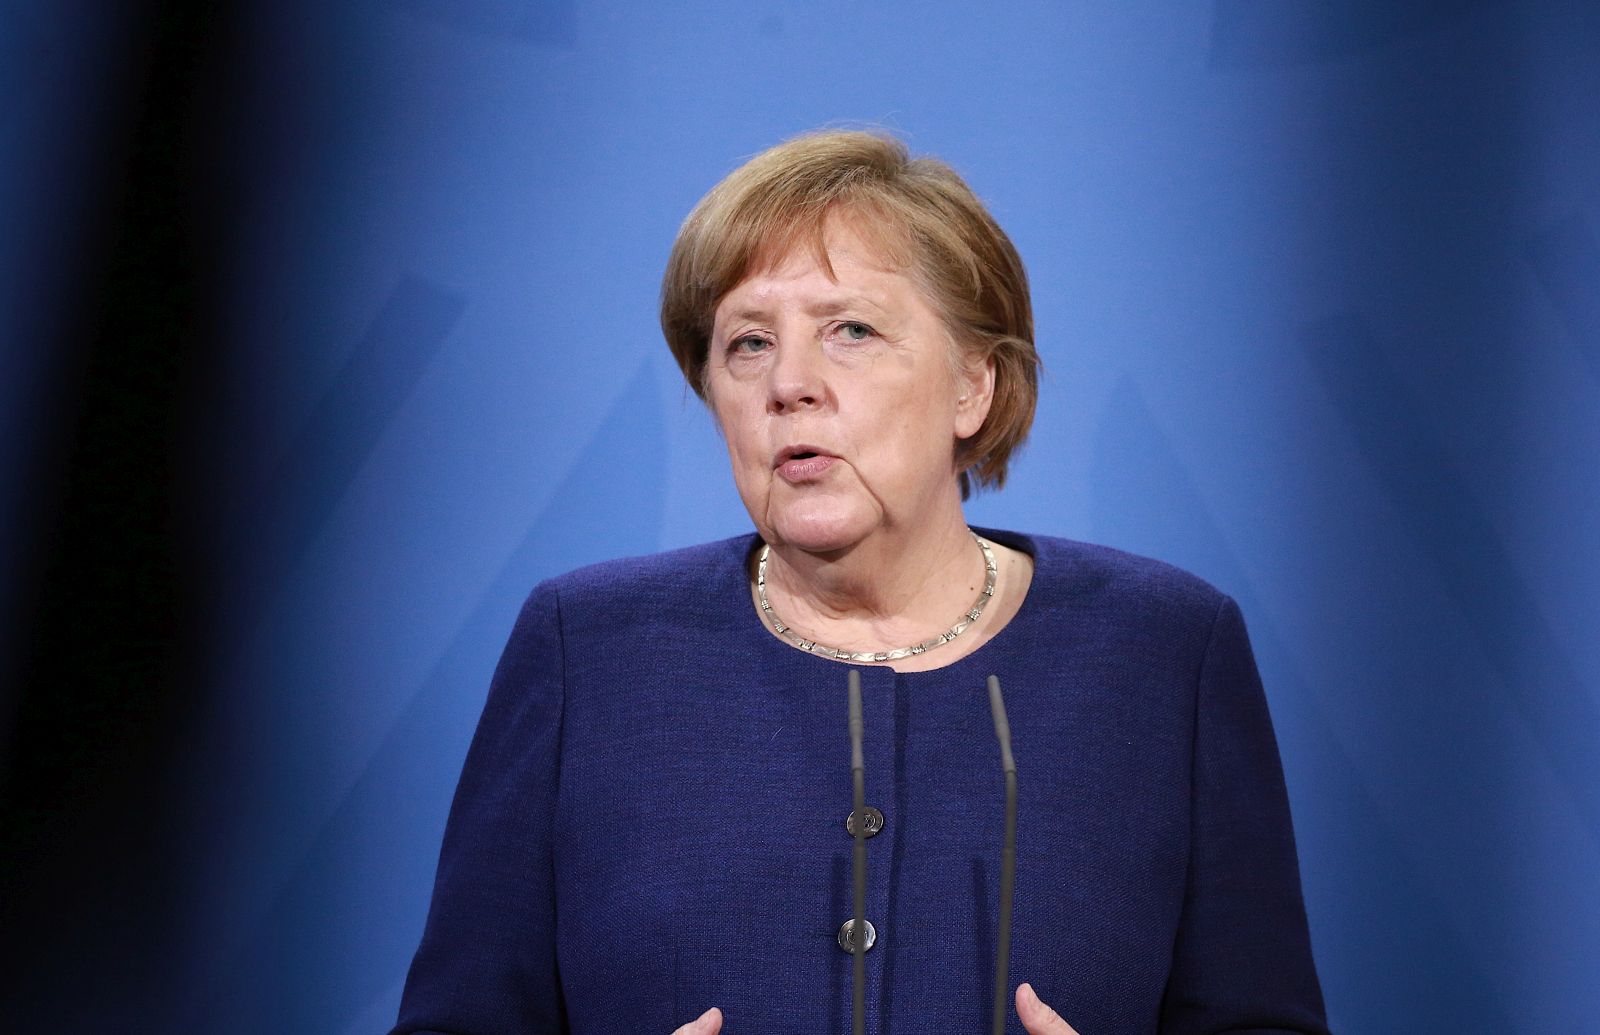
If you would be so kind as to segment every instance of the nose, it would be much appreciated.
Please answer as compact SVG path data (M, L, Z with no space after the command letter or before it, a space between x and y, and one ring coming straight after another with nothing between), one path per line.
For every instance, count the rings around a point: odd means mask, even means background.
M819 342L802 337L792 337L780 341L775 351L774 360L770 368L768 409L773 415L819 407L824 404L828 396L825 360Z

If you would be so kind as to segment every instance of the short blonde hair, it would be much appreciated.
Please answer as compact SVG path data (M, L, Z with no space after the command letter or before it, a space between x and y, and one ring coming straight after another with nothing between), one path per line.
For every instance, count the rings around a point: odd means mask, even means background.
M772 267L798 247L810 247L831 275L823 239L829 215L858 216L852 225L893 265L913 272L944 321L965 363L995 362L995 395L983 427L956 447L963 498L975 487L1003 487L1010 458L1029 434L1036 403L1040 359L1033 343L1033 316L1026 272L1015 247L964 181L947 164L930 157L912 159L903 143L887 135L858 131L826 131L799 136L752 158L721 181L694 207L677 235L662 280L660 319L665 338L688 383L703 400L709 342L716 306L745 277Z

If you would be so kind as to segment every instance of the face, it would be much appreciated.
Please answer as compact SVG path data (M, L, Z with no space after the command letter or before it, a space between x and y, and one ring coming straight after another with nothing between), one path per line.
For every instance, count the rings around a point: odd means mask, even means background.
M820 554L847 549L875 535L906 533L960 501L954 462L955 442L980 430L992 397L993 364L953 370L951 339L939 315L910 275L887 267L844 220L830 220L824 238L833 277L804 246L773 268L754 274L729 291L716 308L707 361L707 396L725 439L739 493L764 540Z

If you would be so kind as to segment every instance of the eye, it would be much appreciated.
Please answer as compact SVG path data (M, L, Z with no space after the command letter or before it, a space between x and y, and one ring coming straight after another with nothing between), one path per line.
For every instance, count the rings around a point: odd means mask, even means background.
M733 339L728 343L727 350L728 354L754 354L767 348L769 344L766 340L756 335L745 335Z
M837 327L842 337L849 341L862 341L871 336L875 333L871 327L863 323L854 321L845 321Z

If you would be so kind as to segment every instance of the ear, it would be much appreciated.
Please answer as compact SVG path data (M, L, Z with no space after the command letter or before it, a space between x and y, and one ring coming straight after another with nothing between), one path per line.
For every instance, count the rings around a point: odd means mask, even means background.
M966 362L956 380L956 408L955 431L957 439L966 439L976 435L983 426L993 402L995 383L995 360L992 353L979 362Z

